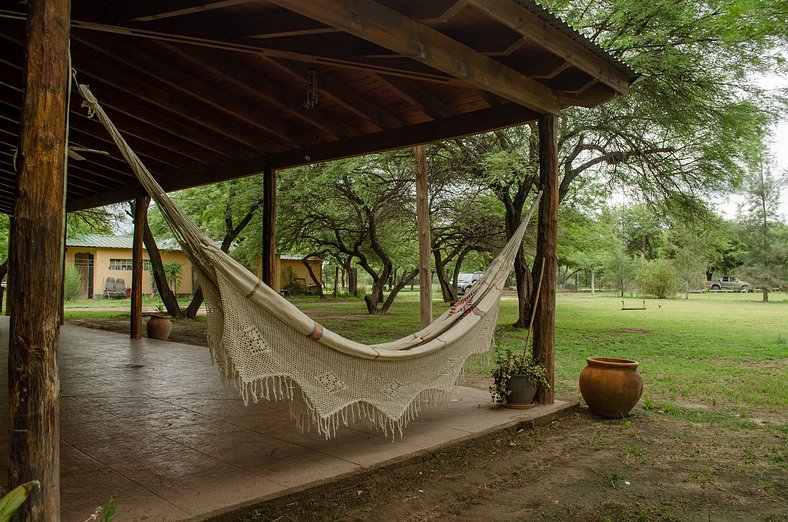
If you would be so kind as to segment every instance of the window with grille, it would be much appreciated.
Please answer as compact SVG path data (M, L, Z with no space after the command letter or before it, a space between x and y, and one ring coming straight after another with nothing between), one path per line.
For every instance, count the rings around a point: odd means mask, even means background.
M109 270L127 271L131 271L133 264L132 259L110 259Z

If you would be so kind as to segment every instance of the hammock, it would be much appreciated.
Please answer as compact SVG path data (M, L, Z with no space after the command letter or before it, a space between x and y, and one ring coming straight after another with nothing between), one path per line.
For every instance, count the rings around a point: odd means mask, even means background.
M500 295L535 207L535 202L527 216L499 255L467 295L429 325L416 333L392 342L366 345L344 338L315 322L220 249L177 208L124 139L86 85L78 85L91 116L95 115L108 131L147 192L155 201L195 269L206 300L209 348L224 380L233 383L246 404L263 400L290 400L290 413L301 431L313 429L327 438L334 435L338 426L361 419L386 433L402 430L425 404L447 404L466 361L475 354L489 354L497 318Z

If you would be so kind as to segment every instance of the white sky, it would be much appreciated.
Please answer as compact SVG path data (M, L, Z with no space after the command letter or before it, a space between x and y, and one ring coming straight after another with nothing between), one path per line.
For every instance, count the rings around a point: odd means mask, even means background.
M771 139L768 147L773 160L773 173L776 175L788 169L788 117L784 116L772 129ZM788 88L788 77L776 75L770 75L754 79L764 89L773 89ZM742 201L742 197L732 197L721 202L717 209L727 218L732 219L736 217L738 203ZM788 222L788 187L783 187L781 195L780 213L784 222Z

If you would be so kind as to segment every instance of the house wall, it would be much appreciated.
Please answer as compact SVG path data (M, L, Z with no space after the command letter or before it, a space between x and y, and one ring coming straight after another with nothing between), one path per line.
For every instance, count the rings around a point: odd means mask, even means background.
M131 287L132 275L132 270L124 270L110 269L110 259L132 259L132 249L97 248L85 247L68 247L66 253L66 263L74 266L76 253L88 253L93 254L93 297L102 297L107 277L122 278L127 288ZM176 290L179 295L192 295L194 287L191 262L181 251L160 251L163 263L176 262L182 266L182 274ZM147 270L143 270L143 276L142 289L144 294L151 294L156 292L152 274ZM149 260L147 251L143 250L143 259Z
M288 285L288 268L293 271L297 279L303 279L308 287L314 284L307 269L300 259L296 260L290 259L282 259L277 255L274 270L275 291L279 292ZM310 259L308 262L318 280L323 282L322 259ZM262 257L258 257L256 267L256 275L261 278L262 270Z

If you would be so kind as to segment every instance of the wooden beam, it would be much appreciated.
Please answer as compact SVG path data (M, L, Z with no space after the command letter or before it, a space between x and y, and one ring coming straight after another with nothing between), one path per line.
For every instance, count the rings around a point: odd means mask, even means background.
M266 162L263 174L263 194L262 219L263 223L262 232L262 263L261 278L263 282L271 288L278 289L278 281L274 281L276 267L276 174L271 162Z
M395 11L370 0L323 0L319 2L304 2L300 0L270 0L275 4L387 48L448 74L472 86L495 93L511 101L540 112L560 113L561 108L559 102L552 94L549 88L490 58L479 54L471 48L427 26L417 23Z
M620 93L624 93L629 89L630 79L618 71L609 63L555 27L545 22L541 18L513 0L468 0L468 3L500 23L538 43L546 49L585 72L605 83Z
M454 112L440 100L409 79L393 77L389 78L375 73L369 73L377 81L385 86L413 106L418 108L433 119L440 119L448 117Z
M150 198L144 189L140 188L137 193L134 205L134 226L132 250L132 268L130 324L130 339L140 339L142 336L142 291L143 267L143 239L145 224Z
M205 12L251 2L253 0L226 0L198 3L188 0L162 1L155 2L155 8L150 9L147 3L143 3L143 9L148 8L146 12L139 12L133 15L132 21L144 22ZM136 3L131 4L136 6Z
M10 324L8 378L10 462L9 467L9 490L27 481L38 480L42 486L33 491L16 516L18 520L60 520L60 430L58 356L59 312L61 293L61 267L64 219L67 97L69 76L70 0L29 0L23 81L25 94L19 132L20 154L18 177L19 193L14 210L14 225L10 241L15 245L9 265L13 284L10 289L8 306L13 312Z
M549 387L540 387L538 401L543 404L554 404L555 376L554 366L555 352L555 312L557 269L557 239L559 194L556 125L556 117L549 114L540 116L538 124L539 141L540 181L542 193L538 214L537 242L536 259L545 262L543 281L536 308L534 331L534 359L545 365Z
M332 98L346 109L373 123L382 130L404 126L404 122L381 107L348 87L343 81L325 70L321 70L318 86L321 96L327 96ZM266 57L260 57L268 63L288 73L293 77L301 79L306 78L308 66L299 63L287 62Z
M207 170L191 172L188 178L172 176L158 179L165 190L169 191L261 173L267 161L271 161L273 169L278 169L405 147L475 134L481 132L523 124L537 119L538 114L517 104L508 103L490 108L442 119L359 136L336 142L327 142L248 160L238 161ZM128 186L114 191L109 191L86 198L69 202L68 211L80 210L134 198L134 189Z
M181 58L188 60L223 77L227 81L256 98L261 99L287 112L290 116L295 117L308 124L329 133L334 138L358 135L358 131L351 126L334 117L318 107L311 109L305 108L303 104L305 98L296 96L287 90L270 81L250 68L224 55L219 55L215 51L207 50L197 57L192 54L183 52L173 46L167 46L174 52L178 53Z
M432 275L431 260L432 256L431 243L431 229L429 209L427 163L425 147L423 145L414 147L415 167L415 177L419 255L420 312L421 323L422 329L432 322Z

